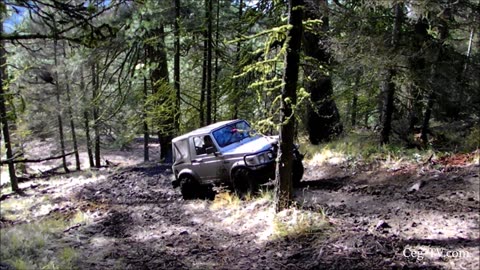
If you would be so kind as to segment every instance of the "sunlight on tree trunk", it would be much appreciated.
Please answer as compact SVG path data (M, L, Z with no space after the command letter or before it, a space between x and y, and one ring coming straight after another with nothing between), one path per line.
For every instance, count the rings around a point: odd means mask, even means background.
M64 139L63 122L61 114L60 88L60 84L59 80L58 71L59 68L58 63L57 41L55 38L54 43L54 56L55 72L54 77L55 75L55 89L56 87L55 95L58 108L57 109L57 118L59 133L59 137L62 157L62 161L63 167L66 173L70 172L69 171L66 159L65 152L65 143Z
M2 128L3 135L3 139L5 144L6 152L6 158L7 158L9 174L12 191L16 192L20 191L18 184L13 161L12 145L10 139L10 135L8 123L6 104L6 90L4 90L4 78L7 78L6 73L6 54L4 46L4 41L0 39L0 104L0 117ZM0 11L0 35L4 34L3 33L3 11Z
M294 108L297 102L297 96L296 91L298 78L299 64L299 52L301 44L302 30L302 21L304 4L304 0L289 0L289 16L288 23L293 26L289 31L287 37L288 46L285 58L285 68L283 78L282 96L280 118L280 130L279 147L277 160L276 175L275 208L277 213L287 208L291 203L293 195L292 177L293 159L293 150L295 123Z

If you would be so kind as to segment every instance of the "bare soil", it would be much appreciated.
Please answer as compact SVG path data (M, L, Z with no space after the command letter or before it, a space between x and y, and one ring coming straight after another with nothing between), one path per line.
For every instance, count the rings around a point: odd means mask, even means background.
M79 209L94 217L88 224L78 224L66 230L59 245L71 246L81 255L77 263L79 269L479 269L480 225L479 174L480 166L466 159L462 163L452 160L432 160L425 164L402 164L389 168L378 166L357 166L353 168L341 164L307 166L303 187L296 191L297 207L310 211L326 213L328 227L310 234L276 236L272 203L269 199L257 199L242 202L238 205L216 207L214 202L207 200L184 201L179 192L170 186L171 166L152 163L128 163L118 168L109 168L96 172L96 178L80 177L44 182L26 191L30 194L49 194L56 202L56 207L48 212L69 214ZM3 226L16 226L14 221L5 222Z

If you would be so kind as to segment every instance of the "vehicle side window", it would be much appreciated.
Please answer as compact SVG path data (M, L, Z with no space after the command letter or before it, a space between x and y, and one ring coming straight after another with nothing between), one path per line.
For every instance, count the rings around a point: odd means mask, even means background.
M200 155L207 154L207 148L212 147L215 149L217 149L216 148L210 136L208 135L203 136L193 137L193 141L196 154L196 155Z
M181 160L187 158L188 158L188 141L186 140L181 140L183 141L179 141L174 144L174 149L175 161Z
M200 136L196 137L193 137L193 141L196 154L197 155L207 154L206 153L204 146L205 142L204 143L204 138Z
M206 152L208 148L213 148L215 153L217 150L217 149L210 135L206 135L205 137L204 135L204 147Z

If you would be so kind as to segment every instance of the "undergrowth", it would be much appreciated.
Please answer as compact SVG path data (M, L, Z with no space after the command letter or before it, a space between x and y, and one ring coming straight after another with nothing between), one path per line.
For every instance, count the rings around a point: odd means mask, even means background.
M57 212L61 206L47 194L43 196L17 196L1 202L0 213L0 219L15 223L14 225L5 227L0 229L0 261L9 265L18 270L44 269L51 270L75 269L76 261L78 257L77 251L63 242L62 239L65 229L78 224L87 224L91 222L91 216L85 212L65 209L64 212Z
M334 165L339 164L343 164L349 167L355 168L359 165L376 163L390 167L392 164L404 162L415 163L423 163L432 158L439 158L451 154L451 152L439 151L432 148L421 149L415 148L407 148L403 145L394 143L382 145L379 144L377 135L370 132L351 132L333 141L317 145L309 144L306 138L301 138L301 151L306 154L306 161L311 165L322 164L326 163Z
M60 238L63 231L71 225L71 221L66 220L60 217L50 217L34 222L21 224L8 228L0 229L1 242L0 255L0 261L8 264L18 270L43 269L51 270L70 269L75 269L75 261L78 257L77 253L73 248L61 244Z

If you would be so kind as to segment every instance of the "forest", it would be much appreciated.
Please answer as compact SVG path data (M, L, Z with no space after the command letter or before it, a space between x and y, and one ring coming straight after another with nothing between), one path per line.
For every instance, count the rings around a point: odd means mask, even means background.
M449 269L478 269L480 265L480 0L38 0L0 0L0 50L0 269ZM183 200L172 184L172 139L203 126L230 119L246 119L259 134L280 136L275 184L243 197L219 187L213 199ZM304 156L305 171L300 187L292 188L290 158L294 141Z

